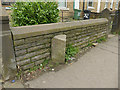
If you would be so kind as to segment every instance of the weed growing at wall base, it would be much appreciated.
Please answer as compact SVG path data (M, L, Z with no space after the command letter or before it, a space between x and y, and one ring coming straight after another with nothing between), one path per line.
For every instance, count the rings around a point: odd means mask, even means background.
M91 47L93 44L93 42L92 44L89 40L88 43L87 47Z
M18 71L16 75L17 79L20 79L23 72L23 70L18 68Z
M49 61L50 60L45 59L47 60L45 60L39 65L33 66L35 67L30 68L29 72L36 71L37 69L41 69L41 70L48 65Z
M98 43L102 43L100 42L105 41L107 40L105 36L102 37L96 40Z
M65 54L66 63L69 59L70 61L72 56L73 57L78 53L79 49L76 47L74 47L70 44L69 44L66 49L66 56Z

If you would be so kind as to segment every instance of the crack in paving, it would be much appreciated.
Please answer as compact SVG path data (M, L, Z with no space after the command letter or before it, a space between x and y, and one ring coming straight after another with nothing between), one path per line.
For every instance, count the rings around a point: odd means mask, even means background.
M114 54L120 55L119 53L116 53L107 49L101 47L97 47L97 48L110 52Z

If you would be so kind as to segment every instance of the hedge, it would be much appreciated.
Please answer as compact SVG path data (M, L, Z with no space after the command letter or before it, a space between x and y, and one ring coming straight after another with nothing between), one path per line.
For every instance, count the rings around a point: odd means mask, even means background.
M51 23L55 23L59 21L59 10L56 8L58 8L58 4L55 2L16 2L16 3L12 5L11 21L12 26L24 26L29 25L42 24Z

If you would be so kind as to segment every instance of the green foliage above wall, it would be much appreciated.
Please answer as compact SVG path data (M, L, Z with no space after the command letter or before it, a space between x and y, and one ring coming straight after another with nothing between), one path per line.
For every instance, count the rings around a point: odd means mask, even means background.
M31 25L42 24L51 23L55 23L59 21L59 10L56 8L58 8L58 4L55 2L17 2L14 4L13 5L11 16L11 22L12 26L22 26Z

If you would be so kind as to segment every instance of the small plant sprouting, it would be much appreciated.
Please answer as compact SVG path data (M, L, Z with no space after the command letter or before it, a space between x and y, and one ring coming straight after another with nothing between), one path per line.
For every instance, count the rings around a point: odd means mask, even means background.
M37 65L29 69L29 72L35 71L39 69L43 69L47 64L48 66L49 60L45 59L47 60L45 60L39 65Z
M31 68L30 68L29 72L35 71L40 68L39 66L35 66Z
M101 43L102 41L106 41L106 37L104 37L106 36L102 37L96 40L98 43Z
M18 73L16 75L17 79L20 79L23 72L22 69L19 68L19 65L18 68Z
M47 58L46 61L45 59L41 65L42 67L46 67L44 66L48 65L49 61Z
M120 35L120 32L118 32L118 35Z
M88 43L87 47L91 47L93 44L93 42L92 44L89 40Z
M113 35L116 35L118 33L116 32L112 32Z
M120 32L112 32L113 35L118 35L116 34L120 35Z
M99 43L101 43L101 40L99 39L95 40Z
M66 53L65 58L67 63L68 60L72 60L69 58L73 57L78 53L79 49L76 47L74 47L70 44L69 44L66 49Z

